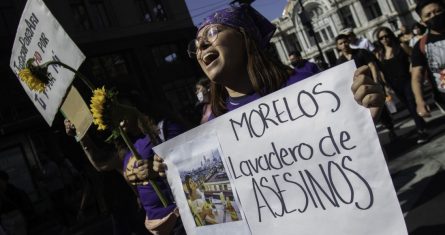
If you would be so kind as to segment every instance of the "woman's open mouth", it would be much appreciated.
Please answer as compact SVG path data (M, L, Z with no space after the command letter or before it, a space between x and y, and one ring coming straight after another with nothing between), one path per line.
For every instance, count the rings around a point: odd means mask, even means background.
M219 57L219 53L218 53L214 51L210 52L209 52L205 54L202 58L202 60L207 67Z

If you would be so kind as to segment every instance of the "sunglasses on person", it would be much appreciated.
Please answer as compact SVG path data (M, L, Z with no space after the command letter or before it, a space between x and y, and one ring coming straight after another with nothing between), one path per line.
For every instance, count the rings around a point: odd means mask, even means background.
M385 34L387 35L383 35L378 38L380 41L384 39L390 39L389 35Z
M211 44L217 40L218 34L221 30L218 26L214 25L211 26L207 27L202 34L202 36L199 36L195 39L189 42L187 51L190 58L196 58L197 54L197 51L202 40L206 45Z

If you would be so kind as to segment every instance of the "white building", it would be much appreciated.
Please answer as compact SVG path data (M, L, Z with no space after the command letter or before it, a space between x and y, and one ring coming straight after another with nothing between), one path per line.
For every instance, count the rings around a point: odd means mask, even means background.
M335 47L334 39L344 28L353 28L356 35L368 38L371 41L375 41L374 30L380 26L386 26L398 33L401 25L411 26L415 21L419 19L414 10L415 6L415 0L289 0L283 12L283 16L272 21L277 26L277 30L271 41L275 46L280 59L287 64L289 63L287 58L288 53L296 49L301 51L303 57L309 59L314 58L319 58L319 55L314 38L309 35L309 30L303 26L299 14L301 11L300 1L303 6L307 16L310 20L313 26L315 34L318 40L326 62L334 66L338 53Z

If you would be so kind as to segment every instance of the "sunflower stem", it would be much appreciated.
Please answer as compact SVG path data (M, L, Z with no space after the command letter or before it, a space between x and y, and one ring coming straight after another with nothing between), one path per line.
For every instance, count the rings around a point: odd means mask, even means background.
M137 160L141 160L142 158L134 146L131 142L129 138L124 130L122 126L119 125L119 132L127 146L130 150L132 154ZM161 192L157 183L157 182L151 179L149 179L149 182L155 191L157 195L160 199L164 207L167 207L168 204L166 199L162 192Z
M93 91L95 90L95 86L82 74L71 67L62 62L58 61L50 61L44 64L45 66L54 65L58 65L63 67L71 71L85 83L91 91Z

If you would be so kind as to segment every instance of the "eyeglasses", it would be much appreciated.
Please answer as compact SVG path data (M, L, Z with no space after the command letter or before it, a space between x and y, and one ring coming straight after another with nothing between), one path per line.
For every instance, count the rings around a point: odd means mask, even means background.
M190 58L196 58L197 54L197 51L200 45L201 41L203 41L206 45L211 44L216 41L216 40L218 36L218 32L220 32L220 29L216 26L210 26L203 32L202 36L198 36L197 38L192 40L188 45L188 47L187 51Z
M383 35L378 38L380 40L386 39L390 39L389 35Z

